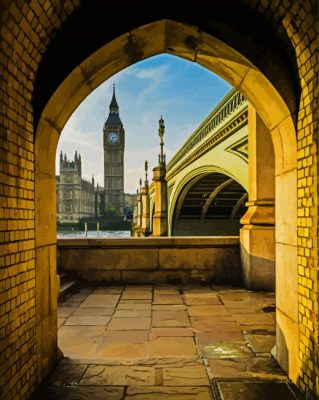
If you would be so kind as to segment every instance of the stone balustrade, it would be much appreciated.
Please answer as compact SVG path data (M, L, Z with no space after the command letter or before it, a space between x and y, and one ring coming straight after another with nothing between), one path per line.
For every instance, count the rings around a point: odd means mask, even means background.
M235 89L234 89L229 92L213 111L208 116L183 145L168 164L167 167L167 171L171 170L184 158L205 138L209 135L214 136L219 133L221 124L227 119L229 119L230 115L236 111L241 105L247 106L247 101L241 93Z

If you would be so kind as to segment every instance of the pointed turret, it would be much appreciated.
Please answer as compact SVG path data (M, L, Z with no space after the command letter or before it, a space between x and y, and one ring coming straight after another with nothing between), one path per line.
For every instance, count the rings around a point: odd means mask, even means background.
M79 152L78 157L78 162L77 160L78 169L78 173L80 177L82 175L81 160L81 156Z
M108 126L117 126L121 127L123 126L119 116L119 107L116 99L115 88L115 83L113 86L113 93L111 101L109 107L109 114L104 126L104 128Z
M116 99L115 90L115 84L113 84L113 94L109 107L111 115L112 114L119 114L119 107Z

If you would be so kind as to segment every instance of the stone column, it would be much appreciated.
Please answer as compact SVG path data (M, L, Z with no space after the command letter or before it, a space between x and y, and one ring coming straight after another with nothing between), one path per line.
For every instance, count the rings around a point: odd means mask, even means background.
M249 160L249 185L248 189L249 195L249 200L246 204L248 208L247 212L242 218L240 222L244 225L240 232L241 256L244 281L247 288L261 290L275 290L275 180L274 152L270 134L267 128L254 108L249 103L248 110L248 138Z
M131 231L133 237L137 237L138 235L138 230L140 229L141 225L141 196L139 191L137 189L137 197L136 204L134 208L133 223Z
M155 193L155 211L153 219L153 236L167 236L167 182L165 178L166 174L166 169L164 165L161 165L153 168L153 177Z
M142 224L142 201L141 190L140 192L137 199L137 222L136 224L137 228L140 228Z
M137 223L137 202L134 207L133 216L133 227L135 227Z
M141 195L142 211L141 232L141 236L148 236L150 233L150 207L149 190L148 185L146 185L142 188Z

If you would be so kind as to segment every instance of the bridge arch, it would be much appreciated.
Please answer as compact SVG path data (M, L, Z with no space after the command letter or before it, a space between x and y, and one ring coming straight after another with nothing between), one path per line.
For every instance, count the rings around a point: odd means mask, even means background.
M226 236L239 235L239 230L240 226L239 219L243 216L247 209L245 205L248 195L247 190L235 180L227 175L218 172L214 172L209 174L202 174L198 175L185 184L180 192L176 202L176 206L172 214L172 221L171 232L173 236Z
M255 33L262 30L256 28L246 46L246 29L250 29L247 21L240 27L233 21L235 29L222 23L224 30L222 36L217 12L214 16L218 27L211 21L195 24L199 21L195 17L192 24L167 19L150 18L152 22L128 29L129 22L123 23L113 39L109 38L106 44L84 59L75 59L59 77L49 82L48 88L43 88L43 77L49 80L49 71L48 64L54 51L44 59L35 87L35 122L37 126L35 141L35 224L36 264L47 265L49 259L51 275L53 281L56 261L55 250L56 237L55 220L55 152L61 130L76 107L102 82L117 72L134 63L147 57L165 52L179 56L198 63L221 76L239 90L257 110L270 132L274 146L276 163L276 205L278 234L277 257L285 264L296 265L297 226L296 221L297 192L296 157L297 152L295 122L299 94L292 71L292 67L282 54L281 40L272 33L267 39L276 41L263 44L269 51L266 57L278 60L275 70L259 51L257 58L254 45ZM276 355L280 362L288 371L291 378L296 381L298 376L298 351L295 347L294 339L298 333L298 300L296 295L289 303L288 309L278 317L278 323L289 352ZM296 294L297 273L291 281L291 288L286 287L284 292L279 284L276 298L286 294L290 290ZM54 314L54 307L49 309L43 304L41 312L47 319ZM48 270L40 267L37 271L39 281L45 280ZM283 198L283 192L289 193L289 206L287 209L287 197ZM255 26L257 22L252 19L248 21ZM199 16L204 20L204 9ZM57 37L63 37L63 28ZM272 29L267 24L267 32ZM39 344L40 350L44 346Z
M193 170L188 174L181 179L174 186L169 198L168 219L168 232L170 236L173 235L173 226L175 211L181 207L178 203L181 203L184 197L190 188L192 186L198 181L204 177L212 174L217 173L228 177L228 178L240 183L247 192L248 189L247 174L235 175L231 171L224 169L219 166L213 165L203 165Z

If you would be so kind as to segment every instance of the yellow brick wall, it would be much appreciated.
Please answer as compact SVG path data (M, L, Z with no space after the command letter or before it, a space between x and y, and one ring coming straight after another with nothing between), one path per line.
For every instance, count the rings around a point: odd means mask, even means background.
M61 22L74 8L73 1L65 1L63 7L56 8L57 1L0 1L0 399L28 399L33 391L37 381L35 319L36 312L35 293L36 278L35 273L34 186L34 137L32 107L31 103L34 79L42 53L48 43L53 28L59 26Z
M32 100L33 86L39 63L52 35L53 29L58 28L78 5L79 0L1 0L0 5L0 244L0 399L27 399L37 383L35 328L35 317L36 313L35 294L36 277L35 272L34 213L34 160ZM318 122L318 81L318 47L317 38L318 23L315 19L318 5L316 0L242 0L272 23L279 37L286 32L293 45L298 66L301 91L297 130L298 134L298 229L298 260L299 282L298 297L299 301L300 355L302 366L300 377L300 388L310 398L315 398L315 392L319 395L318 370L319 361L318 346L318 243L317 239L318 193L318 133L316 129Z

